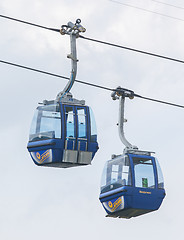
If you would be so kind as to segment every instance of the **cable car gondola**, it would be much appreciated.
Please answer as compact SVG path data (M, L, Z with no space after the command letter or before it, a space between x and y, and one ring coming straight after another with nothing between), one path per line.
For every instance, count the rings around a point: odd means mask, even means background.
M44 100L42 105L37 107L32 123L30 132L28 145L27 147L34 162L36 164L40 166L59 167L65 168L69 167L86 165L90 164L94 156L98 149L96 126L94 117L91 108L85 105L85 101L74 99L71 93L69 92L76 78L77 67L76 46L76 39L80 32L84 32L85 30L80 24L80 20L78 19L75 24L70 22L66 25L62 26L61 34L69 34L71 41L71 54L67 57L71 58L72 66L70 80L62 92L57 95L56 100L48 101Z
M34 162L38 165L58 167L70 167L90 164L98 148L96 126L94 117L91 108L85 105L85 102L74 99L68 94L60 101L44 101L42 106L38 106L35 113L32 123L29 138L28 149Z
M125 97L130 97L131 99L134 93L126 93L124 90L122 93L120 88L118 88L116 93L113 93L113 98L116 99L115 95L117 94L120 98L120 106L119 131L120 137L122 141L126 147L123 154L118 156L114 155L113 154L112 159L106 162L102 176L100 197L99 198L103 206L107 213L108 217L130 218L142 215L153 211L158 210L165 196L164 182L162 172L158 160L154 157L152 152L146 151L140 151L136 146L132 146L126 139L124 135L123 125L124 121L124 105Z

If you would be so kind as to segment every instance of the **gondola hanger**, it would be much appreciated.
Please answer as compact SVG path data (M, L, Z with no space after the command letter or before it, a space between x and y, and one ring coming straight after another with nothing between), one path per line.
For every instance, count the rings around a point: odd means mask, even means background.
M77 63L79 60L77 59L76 40L79 36L79 33L87 31L86 30L81 24L80 25L81 21L80 19L77 19L75 24L71 22L70 22L66 25L62 25L61 29L60 31L61 35L66 35L64 34L70 35L70 39L71 53L66 56L71 59L71 70L70 79L66 85L62 92L61 92L57 95L56 99L61 101L64 96L68 94L71 89L73 85L76 78L77 72Z
M124 112L125 98L127 97L133 100L134 96L134 91L125 90L119 87L111 94L113 100L119 99L119 121L118 126L120 139L125 146L123 154L119 155L112 155L112 159L106 162L102 176L100 197L99 198L102 205L107 213L107 217L130 218L139 216L154 211L158 210L165 196L164 183L162 172L158 161L153 155L152 157L153 152L139 150L137 146L132 145L126 138L124 132L124 121L125 123Z
M39 166L58 167L65 168L79 166L89 165L98 149L96 126L95 120L91 108L85 104L84 100L74 99L70 91L75 81L77 70L77 61L76 40L81 32L85 32L85 28L80 24L82 20L77 19L74 25L71 21L66 25L62 25L60 33L63 35L67 34L70 35L71 52L68 56L71 60L71 69L70 78L64 89L57 96L55 100L47 101L49 100L44 100L42 106L37 107L31 126L29 140L27 148L35 164Z
M115 100L119 99L119 120L118 124L119 136L121 141L125 146L127 150L136 150L138 149L137 146L132 145L126 138L125 136L124 129L124 124L127 120L124 117L125 102L125 98L127 97L131 99L135 98L134 97L134 95L133 91L126 91L120 87L119 87L114 91L112 92L111 96L113 100Z

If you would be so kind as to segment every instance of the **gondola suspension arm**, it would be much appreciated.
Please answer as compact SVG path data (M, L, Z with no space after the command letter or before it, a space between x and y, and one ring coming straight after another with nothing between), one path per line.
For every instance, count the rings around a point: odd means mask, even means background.
M130 90L125 90L120 87L118 87L111 95L112 99L115 100L119 99L119 119L118 124L119 136L121 141L125 146L127 150L133 150L138 149L137 146L132 145L126 138L124 132L124 122L126 122L125 117L124 119L125 98L128 97L131 99L135 98L134 97L134 92Z
M61 35L66 35L64 34L70 35L70 40L71 52L67 57L71 59L71 70L70 79L65 87L62 92L61 92L57 95L57 99L60 100L69 92L73 85L76 78L77 72L77 61L78 63L77 57L76 44L76 40L79 36L79 33L87 31L86 30L81 24L80 25L81 21L80 19L77 19L75 24L69 21L67 25L62 25L61 29L60 31Z

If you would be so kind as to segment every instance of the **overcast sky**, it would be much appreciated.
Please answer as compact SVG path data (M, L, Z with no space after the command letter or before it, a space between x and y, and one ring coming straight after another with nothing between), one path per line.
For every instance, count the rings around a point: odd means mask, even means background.
M34 111L38 103L45 99L55 99L56 95L64 88L66 81L2 64L0 64L0 107L1 111L0 138L1 159L0 176L0 239L6 240L59 239L97 239L118 239L122 238L147 240L162 239L173 240L177 235L177 239L183 239L183 202L184 194L181 189L184 164L183 154L184 126L184 113L183 109L137 99L126 101L125 115L128 120L125 127L127 139L142 150L155 151L163 171L167 195L158 211L128 220L122 219L105 218L105 212L99 201L100 180L104 164L114 154L122 154L124 147L119 139L117 126L118 116L118 101L113 101L110 96L111 92L105 91L76 83L71 91L76 99L86 99L86 104L92 107L96 118L98 132L99 150L90 166L67 169L60 169L37 167L32 161L26 148L29 134L29 130ZM81 18L82 24L87 30L85 36L184 60L184 9L163 5L151 0L117 0L123 3L183 19L183 21L169 18L106 0L95 0L91 1L79 0L0 0L0 14L17 18L53 28L58 28L69 21L75 22L76 18ZM114 88L119 86L134 90L137 94L179 104L184 105L183 88L184 65L181 64L91 42L78 38L77 45L78 57L79 61L77 79ZM70 75L70 61L66 56L70 52L69 37L52 32L0 18L0 27L1 31L0 44L1 59L66 76ZM162 2L184 7L183 0L162 0Z

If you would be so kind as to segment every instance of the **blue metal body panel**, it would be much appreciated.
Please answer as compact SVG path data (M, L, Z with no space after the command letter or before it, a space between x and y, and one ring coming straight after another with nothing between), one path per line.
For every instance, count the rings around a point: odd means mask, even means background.
M47 150L52 150L52 160L48 163L57 163L61 162L63 155L63 146L64 148L62 141L58 139L48 139L50 140L45 140L33 142L29 142L27 147L28 147L29 152L31 153L35 153L35 155L39 155L37 156L44 154L44 152L47 152ZM45 161L39 161L39 158L36 158L31 154L31 156L35 164L40 165L46 164L49 162Z
M132 154L128 154L129 160L130 160L132 180L132 186L122 186L116 189L110 190L104 193L101 193L99 199L107 213L107 217L112 217L129 218L138 216L159 209L160 206L165 196L165 189L158 189L158 181L157 170L155 160L155 158L150 156L145 156ZM133 161L133 157L147 158L152 160L154 173L155 183L155 188L147 188L135 187L135 175ZM123 206L119 207L120 202L124 202ZM116 205L115 207L114 202Z

